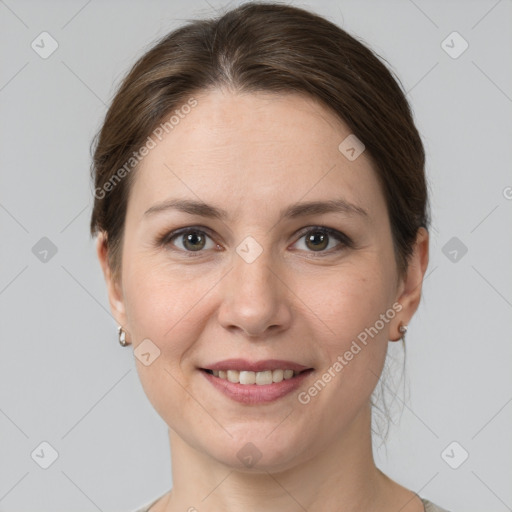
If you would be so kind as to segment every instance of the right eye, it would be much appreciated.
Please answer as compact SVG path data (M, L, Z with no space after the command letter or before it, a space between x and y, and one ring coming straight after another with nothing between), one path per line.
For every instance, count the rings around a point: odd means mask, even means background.
M205 249L213 249L216 245L208 234L202 230L195 228L188 228L183 228L169 233L162 237L161 244L166 246L170 245L176 247L181 251L190 253L201 252ZM208 240L210 241L210 245L208 245Z

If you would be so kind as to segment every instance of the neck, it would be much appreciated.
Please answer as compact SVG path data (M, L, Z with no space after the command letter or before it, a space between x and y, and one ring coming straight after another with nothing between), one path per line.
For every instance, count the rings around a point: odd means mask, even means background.
M234 469L193 448L173 431L169 429L173 475L173 488L165 504L164 512L181 511L192 511L211 512L216 511L237 512L241 510L252 512L264 510L271 512L314 510L346 512L365 510L378 510L389 487L386 477L376 468L373 458L370 429L371 412L369 407L364 409L341 436L305 462L279 472L262 469L257 472L245 472Z

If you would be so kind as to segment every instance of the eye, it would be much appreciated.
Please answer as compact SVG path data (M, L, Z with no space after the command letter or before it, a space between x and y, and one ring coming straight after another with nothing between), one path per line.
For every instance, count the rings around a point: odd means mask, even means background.
M217 246L216 245L207 233L202 230L194 228L184 228L165 235L161 238L159 243L162 245L173 245L183 252L200 252L204 249L211 249Z
M317 226L313 227L309 227L306 231L302 231L302 236L296 244L299 244L300 240L304 239L303 245L307 252L327 253L330 254L352 246L352 242L346 235L339 231L326 227ZM338 243L334 243L335 239Z
M299 239L294 245L300 244L299 242L304 238L303 247L299 249L309 252L319 253L319 256L331 254L353 246L351 239L343 233L334 229L321 226L311 226L302 231ZM178 252L187 253L191 256L195 253L205 252L203 250L214 249L220 247L205 230L194 227L186 227L162 235L158 237L157 242L158 246L169 247Z

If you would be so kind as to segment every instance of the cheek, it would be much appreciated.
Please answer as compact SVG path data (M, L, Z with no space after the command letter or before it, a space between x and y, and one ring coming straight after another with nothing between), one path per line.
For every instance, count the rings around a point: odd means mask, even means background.
M209 277L195 278L183 272L178 272L163 265L141 260L137 261L127 262L124 283L126 311L129 331L132 337L133 348L137 357L137 347L144 340L149 339L159 348L159 356L147 367L136 358L136 366L143 389L156 410L169 425L174 425L177 419L172 416L173 411L194 411L197 416L201 417L197 404L184 389L188 386L189 369L180 366L194 346L194 342L199 338L204 327L202 321L205 317L203 313L204 298L212 287L212 281Z
M385 268L374 261L372 265L338 269L331 275L316 281L314 287L304 288L300 296L307 297L306 304L318 319L315 342L323 354L319 378L328 383L330 390L319 400L329 402L338 413L351 402L356 409L368 398L376 384L384 363L387 349L390 323L395 314L391 306L390 283Z
M390 282L384 269L377 264L352 266L337 269L323 275L319 274L314 280L299 280L297 285L301 288L297 295L301 297L309 308L319 320L319 325L325 333L326 346L332 349L343 348L344 344L355 338L367 328L371 327L391 306ZM387 332L390 324L386 324L379 330Z
M210 317L214 311L212 307L212 299L215 295L215 285L221 281L226 269L199 270L194 264L171 264L165 258L151 259L147 257L126 259L126 271L123 283L125 293L126 315L134 349L143 339L149 339L157 345L160 351L160 356L155 362L163 369L167 369L182 382L186 381L190 368L182 366L190 362L190 353L196 349L196 342L200 338Z

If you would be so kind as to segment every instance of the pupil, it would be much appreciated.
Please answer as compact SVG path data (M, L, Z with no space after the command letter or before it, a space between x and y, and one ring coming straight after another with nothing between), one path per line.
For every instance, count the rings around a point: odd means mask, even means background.
M328 236L327 234L320 232L317 231L307 237L307 242L311 242L313 243L313 247L318 248L324 249L327 246Z
M203 236L196 234L198 233L190 233L192 234L185 235L184 240L185 239L184 243L185 247L189 248L190 250L195 251L199 250L204 246L204 240L202 240ZM202 241L203 243L198 247L194 245L196 244L201 244Z

